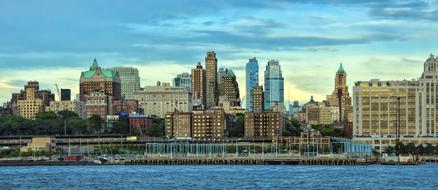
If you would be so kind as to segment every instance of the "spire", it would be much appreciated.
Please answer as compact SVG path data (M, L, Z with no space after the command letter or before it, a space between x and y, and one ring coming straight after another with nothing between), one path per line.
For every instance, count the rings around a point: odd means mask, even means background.
M343 65L341 62L338 70L337 72L339 73L342 72L346 73L345 72L345 71L343 67Z
M97 70L99 68L96 58L94 58L92 66L91 65L90 70Z

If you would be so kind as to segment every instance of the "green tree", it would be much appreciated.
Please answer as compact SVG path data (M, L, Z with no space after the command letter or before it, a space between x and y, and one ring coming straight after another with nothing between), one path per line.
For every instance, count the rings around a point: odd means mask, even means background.
M298 121L294 120L288 120L286 123L284 130L282 131L282 135L285 136L300 136L300 135L302 131L300 127L300 125Z
M152 126L147 129L146 130L145 132L147 136L156 137L163 137L165 133L164 132L164 119L158 118L153 118L152 121Z
M128 134L129 132L129 127L126 122L122 121L117 121L115 122L114 122L111 129L110 128L110 133L115 134Z
M60 116L63 119L78 118L79 116L74 112L66 110L62 110L64 111L60 111L57 113L59 117Z
M88 119L89 127L89 131L94 134L101 133L103 128L104 122L104 120L98 115L94 114L89 118Z
M237 118L231 123L233 123L232 126L228 132L228 136L231 137L242 137L244 136L244 132L245 118L244 114L237 114L236 116Z
M37 121L38 120L54 120L58 119L58 117L56 113L52 111L47 111L49 112L41 112L37 113L35 117Z

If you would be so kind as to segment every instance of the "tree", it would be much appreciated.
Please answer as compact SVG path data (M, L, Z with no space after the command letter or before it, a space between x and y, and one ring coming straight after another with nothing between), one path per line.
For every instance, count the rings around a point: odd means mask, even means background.
M54 120L58 119L58 117L56 113L52 111L47 111L49 112L40 112L36 114L35 118L38 120Z
M300 135L302 131L300 127L300 125L298 121L294 120L288 120L286 123L284 130L282 132L282 136L300 136Z
M152 121L152 126L147 129L146 129L145 133L147 136L158 137L163 137L164 135L164 119L158 118L153 118Z
M244 114L238 114L237 113L236 118L233 122L234 125L232 126L228 132L228 136L231 137L242 137L244 136L244 132L245 118Z
M389 146L385 149L385 153L388 153L386 154L391 155L395 153L395 148L393 146Z
M63 119L75 118L80 117L74 112L66 110L62 110L64 111L59 111L57 114Z
M110 128L110 133L115 134L128 134L129 132L129 127L126 122L122 121L117 121L115 122L114 122L111 129Z
M88 119L89 127L89 131L92 133L96 134L97 133L101 133L103 127L104 121L99 115L95 114L94 114L89 118Z
M333 128L332 126L328 125L312 125L311 127L316 130L318 130L321 134L323 136L342 137L343 135L343 131L339 129Z

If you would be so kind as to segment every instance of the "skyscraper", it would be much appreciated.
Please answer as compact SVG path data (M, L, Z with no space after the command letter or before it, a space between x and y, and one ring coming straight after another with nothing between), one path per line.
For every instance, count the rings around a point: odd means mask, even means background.
M173 86L178 87L182 87L186 88L188 92L191 92L192 90L192 77L189 73L185 72L184 73L178 74L173 80Z
M111 70L113 70L119 73L119 76L121 84L121 92L122 96L126 99L133 99L134 97L134 93L140 90L140 79L138 69L130 67L116 67Z
M218 98L218 94L217 89L218 89L217 84L217 62L216 53L213 51L209 51L211 52L207 52L207 56L205 57L206 73L206 108L208 109L212 107L217 105Z
M246 111L252 112L253 110L253 102L254 98L251 93L251 92L254 88L254 87L258 86L259 82L259 67L257 59L255 57L251 59L249 59L249 61L246 65Z
M113 70L105 69L101 68L98 64L95 58L92 65L88 71L81 72L80 83L80 97L81 101L86 101L85 95L87 95L93 92L102 92L107 95L112 97L117 100L121 98L121 87L119 73Z
M275 60L270 60L267 65L266 68L264 75L264 80L265 90L264 94L265 102L265 106L264 104L265 109L269 109L273 106L279 106L284 107L284 79L282 75L281 66L279 65L279 61Z
M327 96L327 100L328 102L330 107L338 107L339 109L339 117L338 121L352 121L351 114L352 116L351 101L351 97L349 96L348 87L346 83L347 75L343 67L342 63L341 63L337 72L336 71L335 84L335 88L332 94Z
M236 77L234 73L231 69L227 69L226 68L225 73L222 77L221 81L221 88L223 91L221 92L221 96L223 96L226 100L230 102L230 106L240 106L240 96L238 84L236 80Z
M203 68L200 62L199 61L195 69L192 69L192 78L191 83L192 81L192 86L193 104L194 107L197 107L197 109L205 109L206 103L206 72Z

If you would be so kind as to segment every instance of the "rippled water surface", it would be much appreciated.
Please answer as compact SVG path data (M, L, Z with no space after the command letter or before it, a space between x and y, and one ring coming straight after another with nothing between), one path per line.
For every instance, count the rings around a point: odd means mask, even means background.
M228 165L224 166L40 166L0 167L0 189L122 189L154 189L158 190L165 189L438 189L438 164L427 164L418 166L383 166L379 165L365 166L232 166Z

